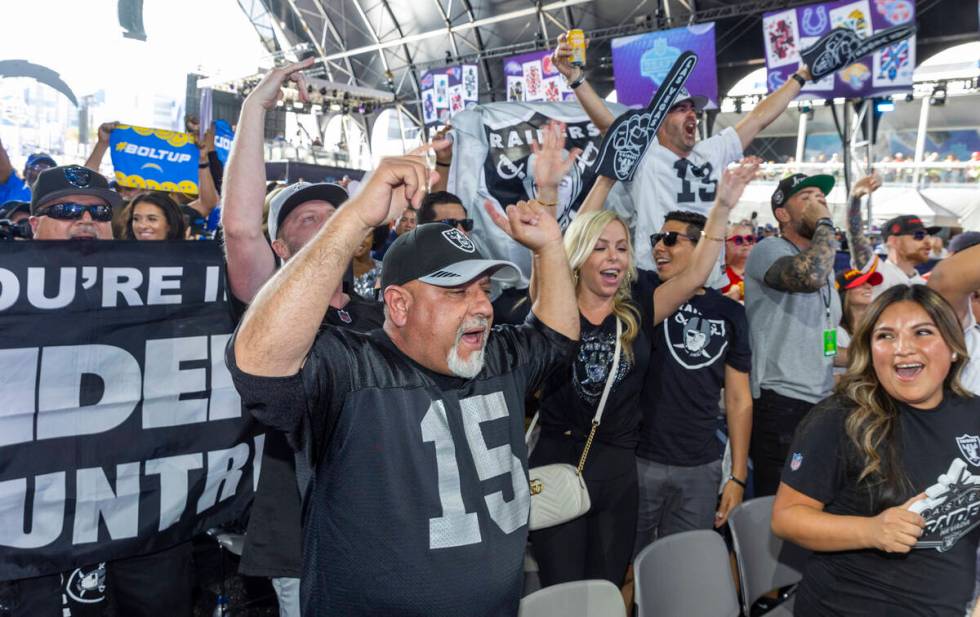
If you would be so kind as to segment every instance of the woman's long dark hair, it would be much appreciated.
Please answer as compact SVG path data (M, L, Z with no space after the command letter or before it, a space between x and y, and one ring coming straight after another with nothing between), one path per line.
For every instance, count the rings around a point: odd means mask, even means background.
M898 404L883 388L873 365L872 340L874 329L886 309L899 302L912 302L923 308L930 317L947 345L957 355L944 379L943 388L965 397L972 396L960 383L959 377L968 359L962 328L954 310L939 293L923 285L898 285L883 292L869 307L856 332L848 349L849 367L835 390L856 406L848 414L845 424L846 433L857 454L861 468L858 480L870 489L875 510L896 505L910 497L911 486L901 464L901 437L899 433Z
M160 208L169 227L166 240L183 240L185 236L186 224L179 207L167 194L153 191L148 191L135 195L126 207L126 216L125 239L137 239L133 230L133 219L136 205L140 203L149 203Z

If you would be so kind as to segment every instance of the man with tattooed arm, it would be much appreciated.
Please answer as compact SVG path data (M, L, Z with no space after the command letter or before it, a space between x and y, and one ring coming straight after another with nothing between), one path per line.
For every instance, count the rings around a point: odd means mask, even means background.
M836 352L836 329L841 317L840 300L834 286L835 230L825 198L835 184L832 176L795 174L781 180L771 199L772 212L779 223L781 235L765 239L757 245L747 260L745 270L745 303L753 352L751 378L754 411L750 451L755 471L756 496L774 495L797 423L813 405L830 394L833 386L833 363Z

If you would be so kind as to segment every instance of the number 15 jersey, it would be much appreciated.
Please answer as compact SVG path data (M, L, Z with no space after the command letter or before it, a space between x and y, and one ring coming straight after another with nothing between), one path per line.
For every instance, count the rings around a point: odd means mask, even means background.
M516 615L521 592L530 498L527 475L527 455L523 437L524 395L573 353L577 344L532 318L522 326L496 326L487 341L484 370L471 380L439 375L422 367L400 352L381 329L365 334L329 327L320 332L302 370L292 377L265 378L242 374L233 360L234 338L229 345L228 364L245 406L262 422L289 433L294 445L307 447L314 472L304 502L304 551L301 589L303 617L318 615L481 616Z
M734 128L730 127L711 138L697 142L689 156L683 159L657 142L652 143L639 164L634 180L626 185L635 210L632 214L638 268L652 271L656 270L649 241L650 235L659 231L668 212L675 210L692 211L706 216L713 204L721 175L727 165L742 158L742 148L740 139Z

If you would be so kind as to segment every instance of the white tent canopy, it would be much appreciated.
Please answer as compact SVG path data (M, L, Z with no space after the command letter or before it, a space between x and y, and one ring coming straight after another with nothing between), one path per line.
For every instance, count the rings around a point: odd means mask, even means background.
M878 224L897 216L906 215L918 215L927 226L940 226L947 227L956 226L960 224L958 215L926 196L919 190L908 188L904 189L879 190L873 195L872 208L873 223Z
M884 186L874 193L872 204L872 224L878 225L895 216L911 214L920 216L927 225L950 226L960 226L965 229L980 230L980 191L960 188L930 188L919 190L906 187L892 187ZM771 196L776 187L776 183L755 181L749 185L730 217L733 222L750 218L752 211L758 212L758 224L775 224L770 205ZM843 189L843 183L839 182L828 197L828 203L836 224L842 228L846 223L846 195Z

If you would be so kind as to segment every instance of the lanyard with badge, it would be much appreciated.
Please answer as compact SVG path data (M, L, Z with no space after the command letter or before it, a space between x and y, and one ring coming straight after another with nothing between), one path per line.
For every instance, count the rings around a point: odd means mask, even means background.
M831 314L832 290L829 283L823 287L822 286L819 292L825 308L827 323L827 327L823 332L823 353L824 357L831 357L836 356L838 350L837 337L837 328L832 322ZM827 292L826 299L824 295L825 288Z
M832 321L832 313L831 309L833 289L829 280L826 285L821 287L819 291L820 297L825 309L827 324L827 328L823 330L822 342L823 354L824 357L831 357L836 356L838 349L836 325ZM797 253L801 252L799 248L786 238L782 238L795 249ZM824 293L826 290L826 297Z

